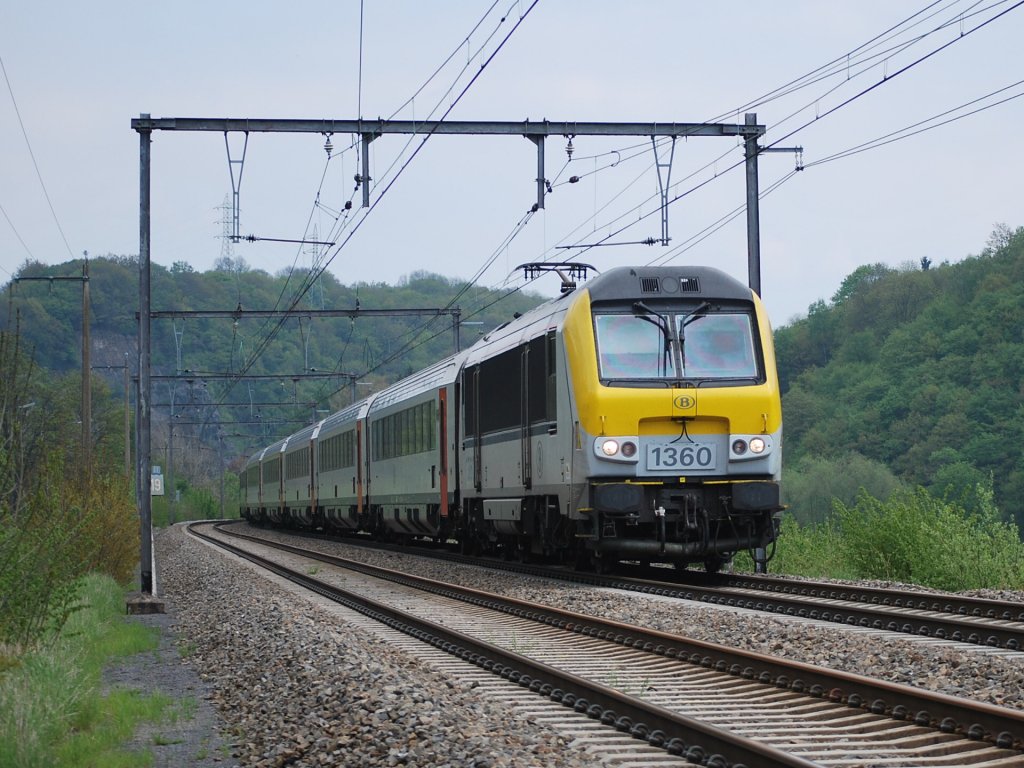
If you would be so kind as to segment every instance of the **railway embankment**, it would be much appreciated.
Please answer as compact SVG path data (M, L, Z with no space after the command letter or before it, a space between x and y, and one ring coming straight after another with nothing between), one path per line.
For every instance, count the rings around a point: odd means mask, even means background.
M202 702L195 718L177 727L137 736L136 742L154 754L157 766L401 765L506 766L595 766L594 758L552 731L520 718L466 683L448 678L413 656L339 620L337 610L315 598L299 597L294 590L190 538L180 526L161 532L157 539L158 565L169 616L137 619L159 623L165 636L161 651L144 660L135 677L144 687L181 685L181 692ZM453 563L426 563L415 557L415 571L492 591L539 600L562 607L841 669L1020 709L1024 668L1017 655L982 649L968 650L913 638L901 639L731 609L614 592L492 572ZM358 557L401 569L411 558L390 553L363 551Z

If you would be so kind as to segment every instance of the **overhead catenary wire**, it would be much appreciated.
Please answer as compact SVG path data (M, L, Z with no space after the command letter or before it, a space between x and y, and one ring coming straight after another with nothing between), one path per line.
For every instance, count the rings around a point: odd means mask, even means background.
M886 74L881 81L865 89L836 107L821 115L817 119L831 113L848 104L877 87L883 82L886 82L924 61L963 37L986 25L992 21L1017 7L1018 3L996 16L988 20L966 32L962 32L960 38L946 43L898 70L891 75ZM663 254L659 257L659 261L663 260L666 255L668 255L670 260L680 253L685 252L697 244L716 232L743 213L746 208L745 204L732 211L699 232L696 235L681 243L678 249L674 249L673 254ZM779 188L783 184L791 179L797 171L792 171L765 190L759 192L759 197L763 197ZM653 211L646 214L639 216L636 221L632 222L603 238L600 242L604 242L622 232L626 229L653 214ZM709 179L691 188L680 194L675 195L667 204L671 204L694 192L707 184L712 179ZM935 29L918 38L919 40L947 27L953 22L947 21ZM740 161L731 165L721 173L716 173L715 178L728 172L742 165L744 161ZM776 140L771 146L774 146L786 138L790 138L796 131L788 133L783 139ZM907 22L900 22L902 23L891 28L886 32L891 32ZM463 287L460 295L475 281L476 275L473 281ZM485 263L484 269L493 262L493 258L489 258ZM581 252L570 258L578 258L580 254L590 247L581 250ZM925 10L932 8L939 3L931 3ZM924 12L920 11L909 18L912 19ZM885 33L876 37L871 40L877 40L883 37ZM952 5L948 5L936 13L948 9ZM990 8L1003 4L1005 3L997 3L992 6L987 6ZM977 7L980 3L975 3L971 8ZM905 48L909 44L905 44L901 47ZM924 23L923 19L917 23ZM622 218L629 214L623 214ZM928 19L936 14L932 14ZM828 92L831 93L833 89Z
M890 81L967 36L975 32L1023 4L1023 0L968 30L961 31L960 36L941 45L892 73L884 75L882 79L867 87L842 102L771 143L766 147L773 147L823 118L852 103L881 85ZM652 215L654 211L644 214L638 214L635 220L611 232L594 244L588 244L571 258L577 258L595 245L607 242ZM709 179L671 198L666 204L670 205L691 194L708 183ZM726 174L742 165L745 161L741 160L729 166L714 178ZM618 217L618 221L639 210L640 205ZM945 22L938 29L948 27L951 22ZM1006 3L997 3L988 7L991 8Z
M31 250L25 242L7 213L2 204L0 204L0 210L12 231L30 258L35 259L35 257ZM5 268L4 272L8 272ZM1 270L4 267L0 267Z
M392 112L389 119L393 119L404 109L411 104L454 58L463 47L468 45L470 40L501 0L494 0L467 35L452 51L447 57L407 100ZM465 70L465 66L456 76L460 77ZM445 94L450 93L452 85ZM492 34L496 33L497 27ZM490 35L487 40L491 39Z
M304 283L304 287L294 296L289 305L289 311L295 308L316 280L351 240L362 224L385 197L401 175L422 149L435 131L431 130L423 135L420 142L370 206L352 227L348 233L323 260L322 265L311 271ZM442 122L462 99L508 42L511 37L540 1L533 0L504 37L453 101L438 122ZM242 375L247 372L282 328L286 318L282 317L275 325L273 329L258 342L255 350L243 366ZM231 383L222 397L226 397L235 383Z
M965 31L961 31L960 35L952 39L898 69L891 74L886 74L879 80L815 117L770 143L767 147L773 147L784 141L818 121L853 103L881 86L890 82L938 54L1024 5L1024 0L1019 0L1011 6L992 17Z
M775 141L771 146L774 146L785 139L791 137L795 133L803 128L832 113L849 103L850 103L855 99L878 87L882 82L886 82L897 76L911 67L916 65L920 63L936 53L943 48L947 47L956 41L952 41L945 45L920 58L914 62L899 70L892 74L885 73L885 74L880 82L876 83L869 88L864 89L863 91L849 99L837 106L828 110L823 114L817 115L814 121L811 121L803 126L789 133L784 137ZM734 217L739 214L735 212L731 214L727 214L724 218L729 219L723 223L719 227L719 223L723 221L721 219L710 226L715 231L725 224L727 224L728 220L732 220L729 216ZM791 173L785 177L785 179L780 181L773 185L760 194L767 194L771 191L775 189L785 181L792 177L793 173ZM677 195L669 202L675 202L680 199L687 194L689 194L697 188L707 183L708 182L702 182L698 187L688 190L683 194ZM734 165L732 165L724 171L716 175L718 176L723 175L736 167L742 163L737 163ZM974 31L989 23L995 19L991 19L982 24L978 26L965 33L969 34ZM493 262L493 258L488 258L483 269L485 271ZM1021 3L1019 3L1004 11L1002 15L1007 13L1017 7ZM933 3L926 7L931 8L939 4L937 3ZM708 228L704 228L706 229L697 234L700 235L703 233L706 233ZM951 6L946 6L941 10L945 10ZM818 163L827 161L824 159L820 161L817 161ZM465 285L462 290L463 294L466 289ZM478 276L474 276L474 280L479 278ZM708 233L703 235L706 237L710 233ZM976 3L972 8L976 7ZM742 212L742 208L738 211ZM830 94L833 91L829 91ZM482 272L478 273L482 275ZM1003 5L1001 4L995 4L998 5ZM960 119L959 117L955 119ZM993 18L999 18L998 17Z
M854 79L859 73L850 74L851 67L871 59L887 54L891 56L894 49L915 44L961 20L964 12L958 14L942 23L937 27L891 49L859 59L857 55L862 52L868 53L878 46L891 41L899 34L903 34L925 23L939 14L959 4L963 0L954 0L911 24L913 20L940 4L943 0L937 0L854 48L805 74L756 98L731 109L708 120L717 121L755 109L815 84L823 80L846 72L848 80ZM1004 4L1011 0L996 0L989 8ZM969 7L968 12L981 4L979 0Z
M923 120L858 145L834 153L828 156L806 163L805 169L848 157L885 146L958 121L1010 102L1024 96L1024 91L1006 97L995 102L944 120L940 119L1016 87L1024 85L1024 79Z
M14 93L2 56L0 56L0 71L2 71L21 131L23 136L38 180L52 216L64 244L71 258L75 258L54 207L39 167L26 129Z
M340 229L336 229L340 217L336 217L334 226L331 230L328 239L338 239L348 225L355 221L361 221L363 217L369 213L369 211L362 212L362 215L355 218L348 217L347 213L351 208L352 198L350 197L344 210L345 214ZM455 84L465 71L466 67L463 67L457 75L455 80L452 85L439 100L428 116L427 120L439 109L443 101L450 93ZM408 139L403 149L396 157L389 168L384 172L384 178L388 178L391 172L395 167L405 151L411 143L416 139L415 134ZM306 291L314 278L312 276L323 264L317 264L312 267L306 282L302 283L296 291L296 297ZM473 33L477 30L490 14L493 9L497 4L495 1L475 25L469 35L464 39L468 41ZM487 37L478 49L480 52L486 44L493 38L501 24L506 21L508 14L504 14L495 29ZM454 56L462 47L465 42L460 42L446 60L446 62L450 61ZM325 166L325 172L321 179L320 186L317 193L318 200L323 187L324 178L326 177L326 164ZM359 143L358 138L352 142L349 148L350 150L353 146L358 147ZM306 231L307 233L312 217L307 220ZM426 83L419 89L420 90L425 87ZM368 180L363 180L363 183L368 183ZM428 82L435 76L432 75ZM437 71L443 68L443 64ZM327 253L323 257L328 258ZM352 191L354 197L355 190ZM328 257L333 260L333 256ZM331 159L329 156L328 161Z

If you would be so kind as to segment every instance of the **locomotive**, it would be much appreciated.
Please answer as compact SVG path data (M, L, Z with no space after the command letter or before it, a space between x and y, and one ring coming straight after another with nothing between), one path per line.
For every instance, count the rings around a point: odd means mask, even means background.
M621 267L599 274L483 336L476 344L252 454L241 473L241 516L255 523L457 543L463 552L551 560L606 571L619 561L653 562L718 570L739 551L749 550L760 560L778 532L782 442L781 400L770 326L761 299L741 282L712 267Z

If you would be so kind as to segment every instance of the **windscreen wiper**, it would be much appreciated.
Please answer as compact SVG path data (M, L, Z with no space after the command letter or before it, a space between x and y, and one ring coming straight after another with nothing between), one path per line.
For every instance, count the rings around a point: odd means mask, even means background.
M679 326L680 352L684 375L686 366L685 347L685 329L687 325L705 316L705 313L711 306L710 302L704 301L693 310L683 316Z
M663 359L661 364L663 369L662 373L667 375L668 367L668 360L671 354L671 335L669 321L667 317L657 312L642 302L633 302L632 308L635 315L639 318L656 325L661 331L664 340Z

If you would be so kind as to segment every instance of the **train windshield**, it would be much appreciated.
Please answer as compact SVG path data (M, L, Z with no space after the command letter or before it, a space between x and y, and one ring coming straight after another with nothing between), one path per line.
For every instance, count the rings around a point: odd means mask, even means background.
M675 378L675 362L668 336L669 329L651 321L647 316L616 314L596 315L595 320L601 377L607 379L632 379Z
M722 378L735 379L756 378L758 373L750 317L745 314L702 314L694 316L677 318L677 326L683 354L683 369L685 378L716 379Z
M740 312L700 312L661 315L655 314L598 314L594 316L600 375L603 380L690 380L711 381L721 379L736 381L756 380L759 376L757 355L751 319L748 314Z

